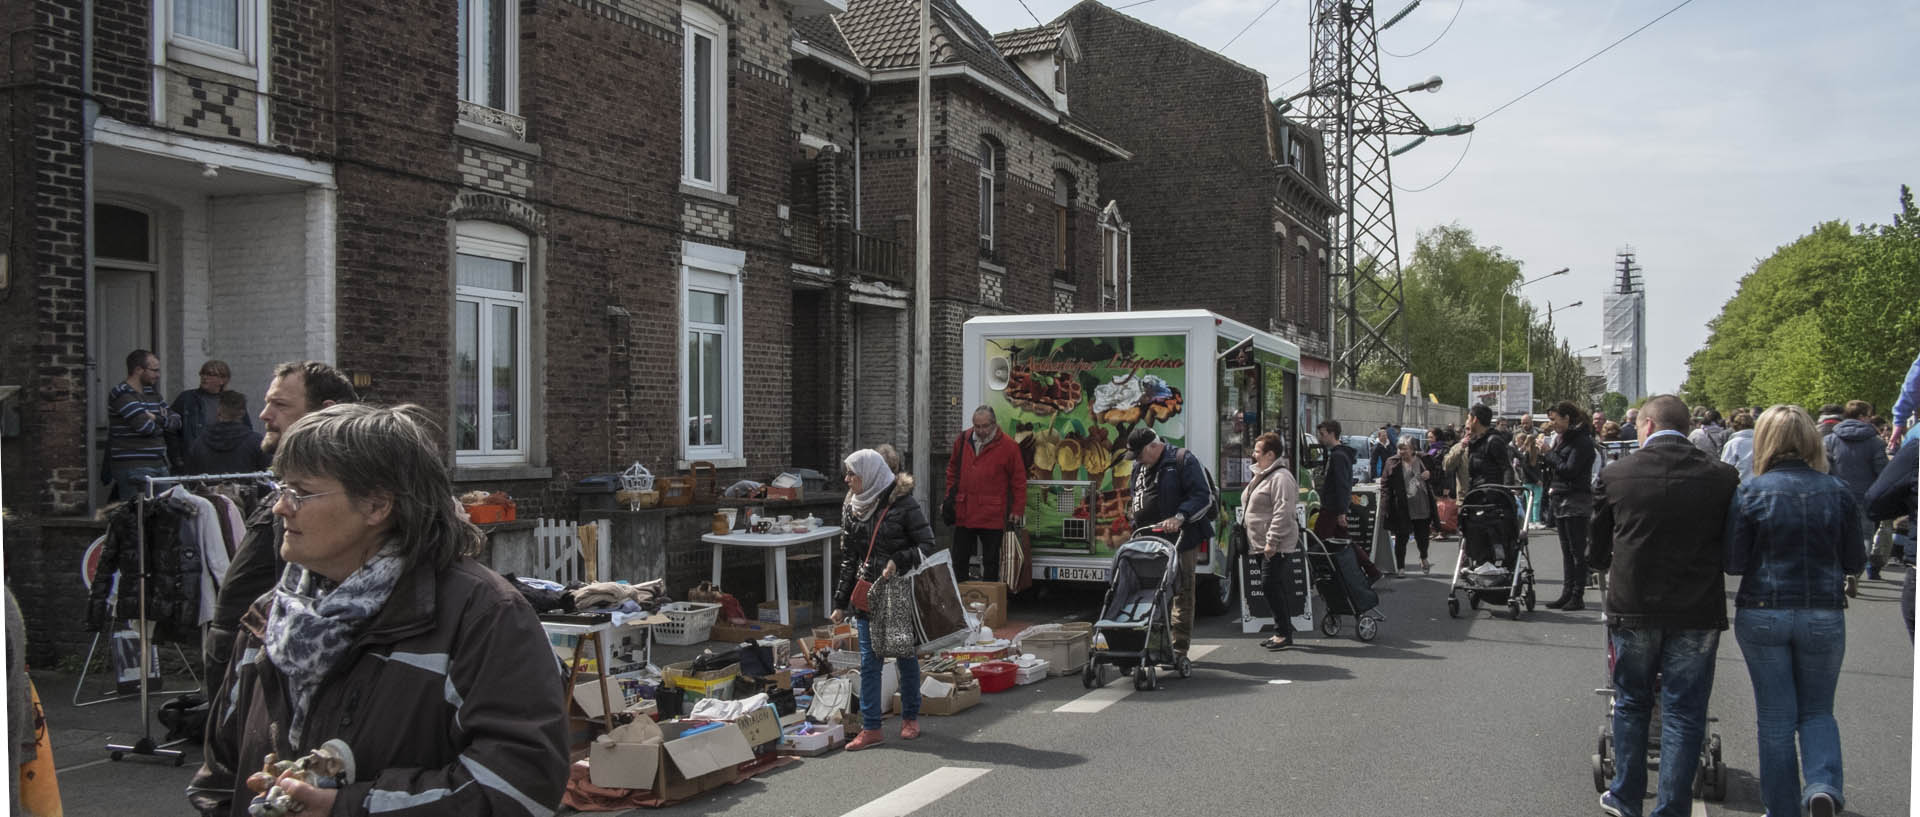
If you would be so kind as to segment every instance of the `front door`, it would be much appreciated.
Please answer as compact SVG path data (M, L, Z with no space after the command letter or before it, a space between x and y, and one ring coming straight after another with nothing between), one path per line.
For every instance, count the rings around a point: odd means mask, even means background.
M90 419L97 431L93 462L98 463L107 443L107 392L127 377L125 358L135 349L155 350L155 257L151 215L141 211L104 203L95 207L95 287L93 309L95 320L90 352L94 366L89 391ZM92 483L96 504L104 502L111 487Z

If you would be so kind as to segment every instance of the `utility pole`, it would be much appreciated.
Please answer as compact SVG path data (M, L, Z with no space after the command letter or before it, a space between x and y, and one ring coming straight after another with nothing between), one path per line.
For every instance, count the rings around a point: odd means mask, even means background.
M1330 306L1334 313L1332 340L1334 380L1343 387L1355 388L1363 363L1382 355L1408 370L1406 325L1395 326L1405 308L1389 157L1412 148L1412 144L1390 152L1386 139L1394 135L1425 137L1469 133L1471 124L1432 130L1381 80L1377 33L1404 18L1413 5L1376 28L1372 0L1314 0L1311 11L1312 40L1309 90L1279 102L1283 111L1294 99L1307 98L1305 121L1324 136L1329 192L1340 204L1332 240L1333 269L1329 273ZM1437 91L1442 81L1435 76L1403 91Z
M918 103L917 170L915 224L915 245L913 378L911 448L911 469L918 478L914 494L925 505L930 479L930 426L932 422L930 346L931 209L930 114L930 0L920 0L918 28L919 67L917 87Z

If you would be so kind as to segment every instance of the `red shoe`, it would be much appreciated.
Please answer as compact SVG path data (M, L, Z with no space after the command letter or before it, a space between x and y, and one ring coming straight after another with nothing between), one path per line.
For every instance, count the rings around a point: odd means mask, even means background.
M905 720L900 731L900 738L904 740L912 740L918 738L921 733L920 727L917 719L913 720Z
M883 742L884 738L882 733L879 729L870 730L862 729L846 747L848 751L858 751Z

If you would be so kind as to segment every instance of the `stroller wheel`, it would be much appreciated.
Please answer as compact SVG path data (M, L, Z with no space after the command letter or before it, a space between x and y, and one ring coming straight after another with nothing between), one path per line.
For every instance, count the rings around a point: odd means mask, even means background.
M1338 632L1339 626L1339 617L1332 614L1328 614L1323 617L1321 622L1320 629L1325 636L1332 637Z
M1481 606L1481 600L1478 594L1474 591L1468 590L1467 595L1470 608L1474 610L1479 610Z
M1510 613L1511 619L1516 621L1520 619L1522 614L1522 606L1520 600L1516 599L1509 602Z
M1536 593L1532 584L1528 583L1523 595L1525 608L1527 612L1534 612L1536 604Z
M1371 642L1377 635L1377 619L1367 616L1361 616L1356 621L1356 637L1363 642Z
M1596 753L1590 756L1590 763L1596 792L1604 793L1608 788L1609 778L1605 775L1601 755Z
M1190 678L1192 674L1192 664L1191 659L1184 655L1178 658L1176 667L1179 677L1184 678Z
M1455 596L1450 595L1447 600L1447 605L1448 615L1453 618L1457 618L1460 613L1460 608L1459 599Z
M1154 685L1154 672L1152 668L1144 664L1137 667L1133 674L1133 680L1134 688L1138 691L1146 691L1152 689Z
M1097 687L1099 679L1099 672L1096 666L1096 662L1090 661L1082 670L1082 675L1083 687L1090 690Z

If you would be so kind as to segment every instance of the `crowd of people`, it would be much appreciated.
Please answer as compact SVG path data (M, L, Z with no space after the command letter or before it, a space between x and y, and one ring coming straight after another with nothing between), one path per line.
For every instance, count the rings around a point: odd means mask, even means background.
M126 379L110 388L107 396L109 417L108 440L100 474L101 483L113 485L113 498L129 499L144 490L146 477L246 472L264 469L269 461L260 447L262 432L255 430L245 395L227 388L232 376L228 363L210 359L199 368L199 387L180 392L169 404L158 389L161 369L159 358L149 350L137 349L126 355Z

